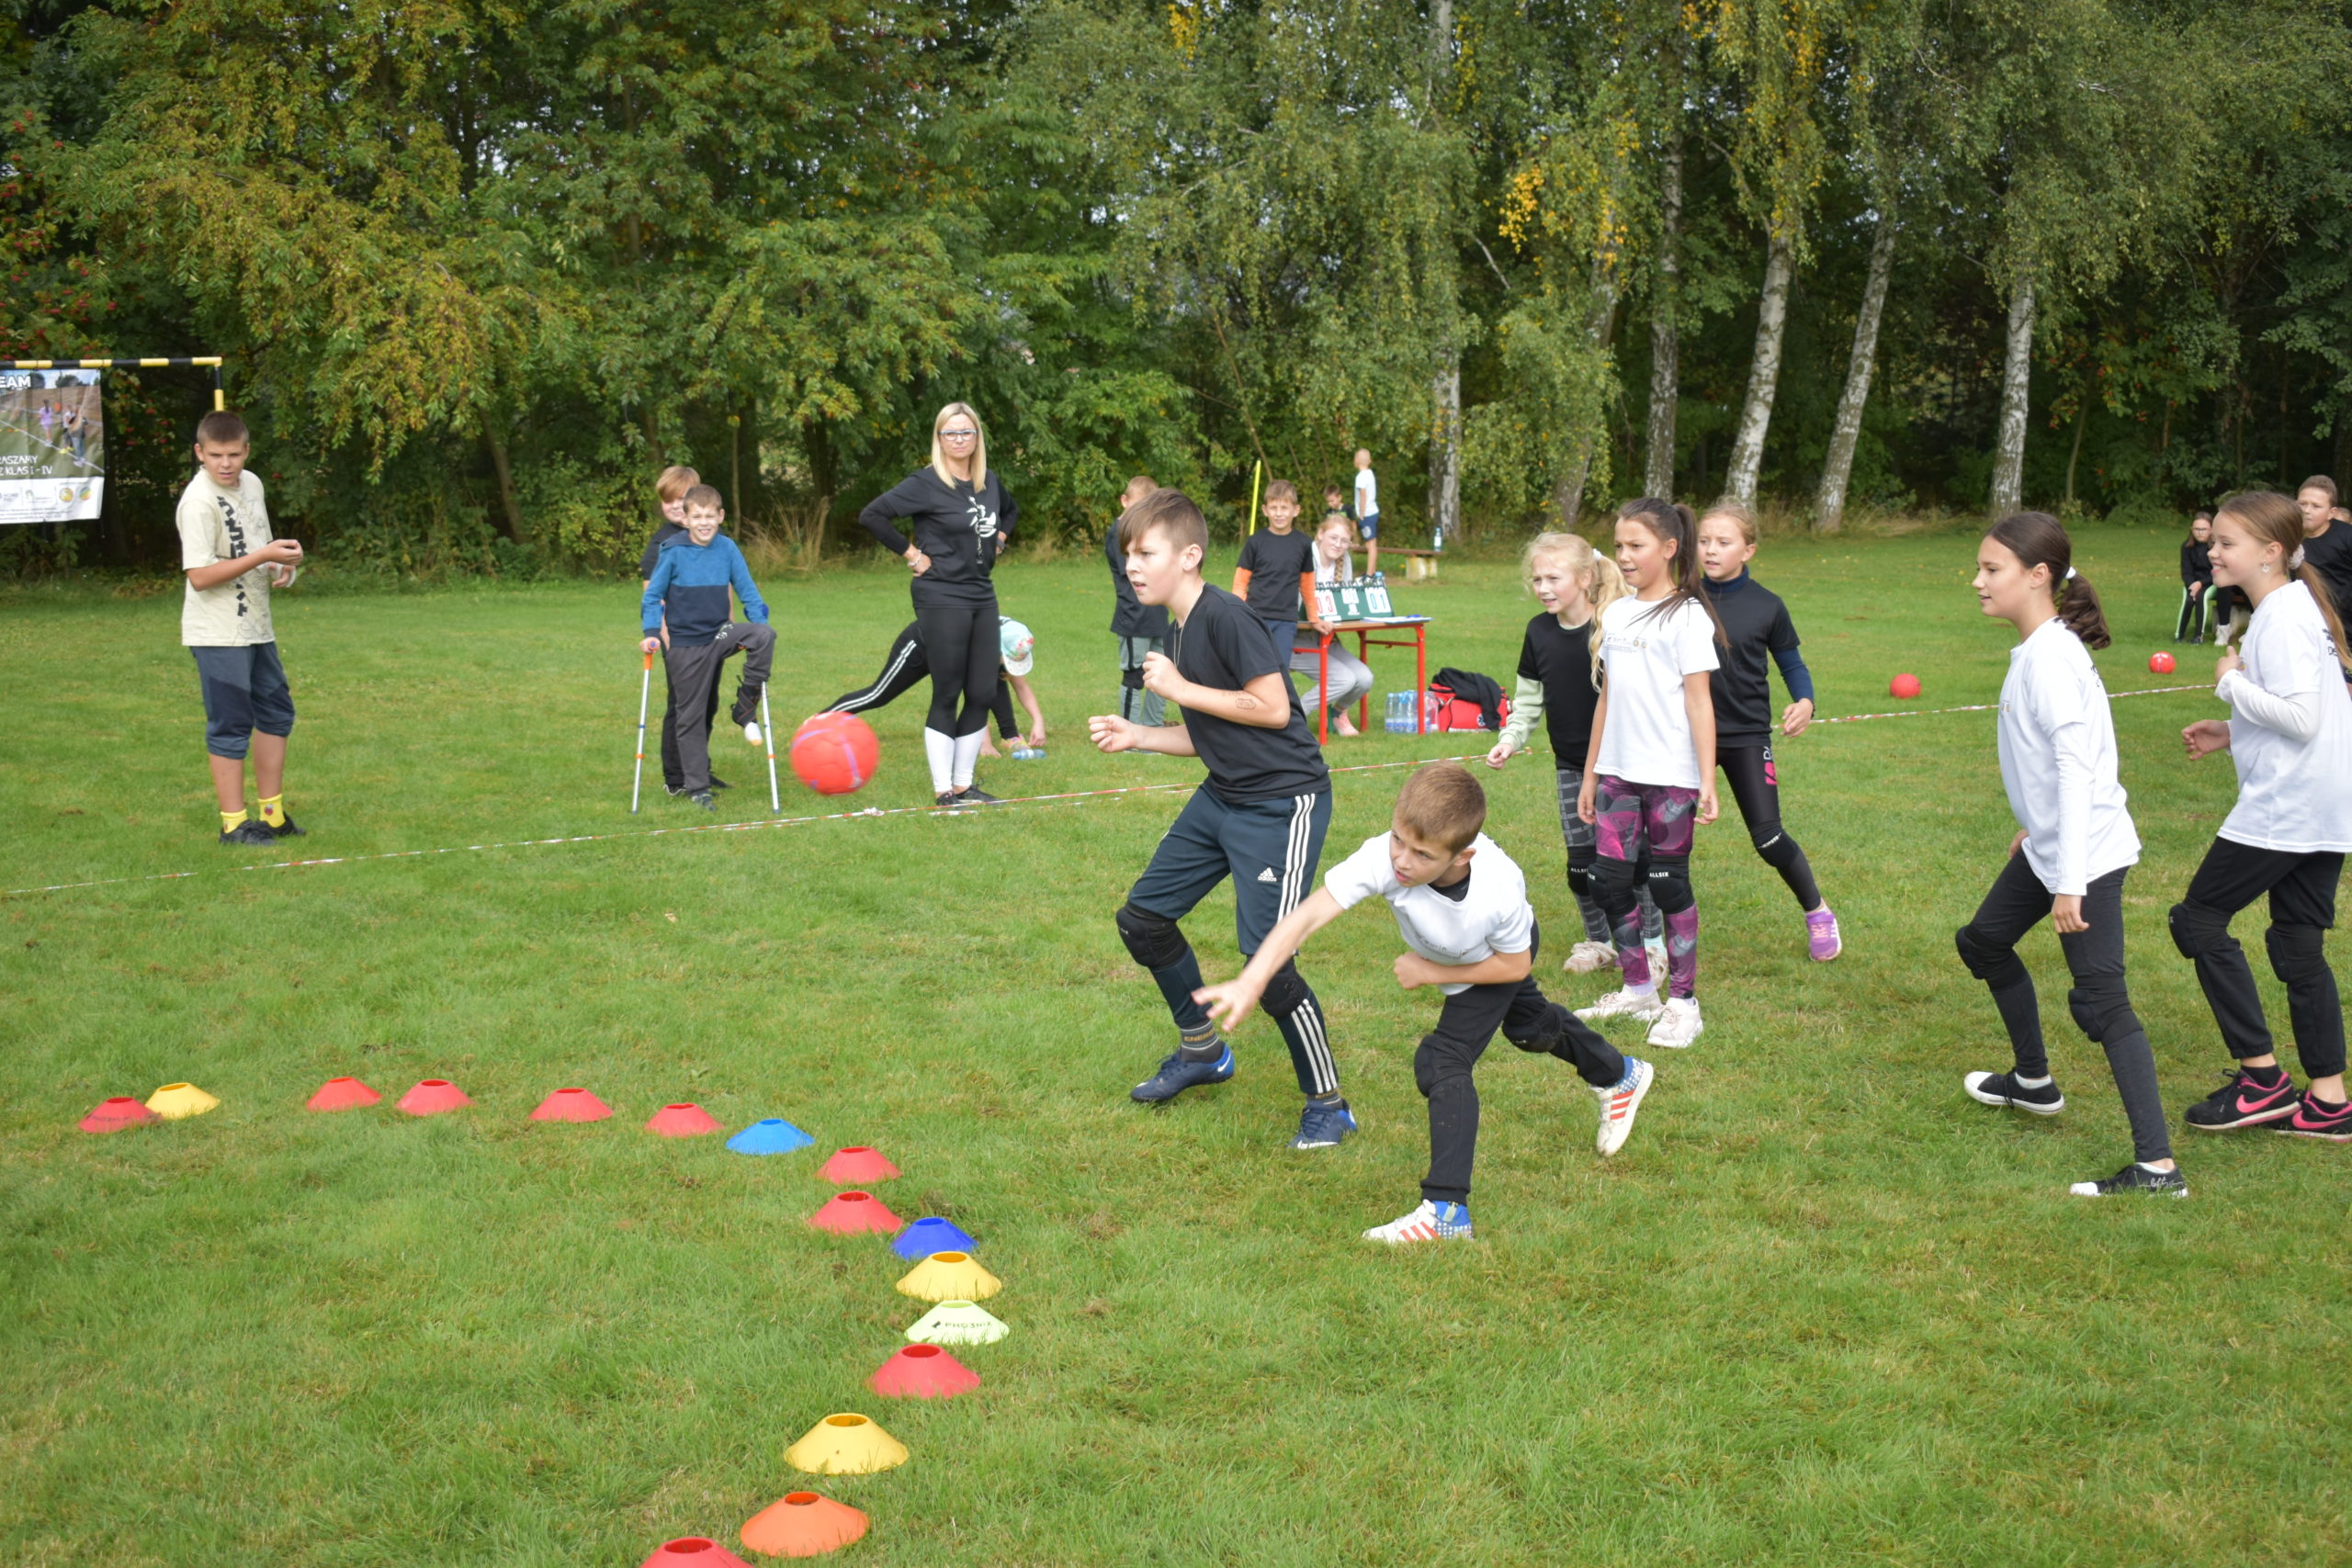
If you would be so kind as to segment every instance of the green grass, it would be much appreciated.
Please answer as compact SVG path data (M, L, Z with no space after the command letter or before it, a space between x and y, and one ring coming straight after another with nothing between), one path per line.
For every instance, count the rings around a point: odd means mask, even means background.
M1276 1035L1253 1020L1233 1085L1145 1113L1124 1092L1165 1050L1167 1020L1109 919L1178 802L1172 794L649 838L692 817L663 795L626 813L637 681L630 590L574 584L507 591L281 596L277 621L300 708L288 799L323 857L610 832L608 840L243 873L213 842L194 677L175 637L177 596L0 595L0 666L15 696L0 761L0 887L198 873L0 899L0 1546L15 1564L636 1564L668 1535L732 1530L797 1482L781 1450L825 1412L865 1408L914 1450L900 1471L824 1485L876 1519L854 1560L883 1563L2341 1563L2346 1150L2260 1134L2186 1144L2187 1204L2082 1203L2063 1188L2123 1162L2128 1138L2101 1057L2068 1023L2054 939L2029 941L2069 1112L2032 1123L1966 1101L1959 1074L2006 1061L1990 1003L1951 951L2011 833L1984 713L1824 727L1782 749L1787 812L1846 925L1847 957L1810 966L1795 909L1731 818L1701 833L1702 1042L1668 1060L1626 1151L1594 1160L1591 1100L1555 1062L1489 1054L1474 1245L1392 1256L1354 1239L1411 1203L1426 1145L1408 1060L1434 1007L1389 980L1393 924L1360 910L1306 953L1363 1134L1336 1153L1288 1154L1296 1095ZM825 1193L811 1154L757 1160L638 1130L677 1099L883 1147L907 1170L882 1196L974 1231L1013 1337L969 1354L981 1391L937 1409L877 1402L861 1387L915 1315L887 1250L803 1227ZM2010 644L1967 594L1965 536L1770 546L1758 573L1791 601L1830 714L1882 710L1895 670L1919 672L1931 707L1993 699ZM2225 761L2186 764L2174 736L2211 702L2186 694L2118 701L2126 783L2148 851L2128 897L2133 985L2175 1114L2223 1063L2209 1017L2163 922L2233 789ZM1113 682L1106 584L1091 561L1008 568L1003 603L1038 631L1050 757L983 774L1007 795L1190 780L1191 762L1094 756L1080 737ZM901 578L877 570L770 585L786 638L778 715L864 682L907 613ZM2171 684L2143 668L2172 626L2172 537L2093 530L2077 557L2115 615L2110 690ZM1399 598L1437 616L1432 659L1508 677L1529 606L1504 565L1464 565ZM1493 779L1491 831L1529 870L1557 953L1572 923L1541 757ZM441 1120L301 1111L319 1080L347 1071L394 1096L423 1075L453 1077L478 1106ZM73 1127L96 1100L185 1077L222 1097L211 1116L99 1139ZM919 699L879 715L884 772L856 805L920 804ZM1401 771L1341 775L1326 865L1384 824ZM524 1113L562 1084L594 1087L620 1114L593 1127L534 1126ZM1189 924L1212 976L1232 973L1230 901L1214 898ZM1334 750L1339 763L1396 761L1467 748L1382 735ZM746 749L721 737L734 818L758 815ZM1570 1000L1599 988L1544 966Z

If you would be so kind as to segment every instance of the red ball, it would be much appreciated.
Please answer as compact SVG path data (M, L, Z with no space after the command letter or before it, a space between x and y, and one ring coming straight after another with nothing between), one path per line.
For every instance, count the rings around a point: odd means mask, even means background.
M2154 673L2168 674L2174 671L2176 665L2175 657L2170 652L2161 650L2150 655L2149 667Z
M874 776L878 758L878 740L870 727L854 714L830 713L814 716L799 726L790 747L789 759L793 773L806 784L820 795L837 795L855 792Z
M1906 672L1898 674L1892 679L1889 689L1891 695L1899 699L1917 698L1922 691L1921 682L1916 675Z

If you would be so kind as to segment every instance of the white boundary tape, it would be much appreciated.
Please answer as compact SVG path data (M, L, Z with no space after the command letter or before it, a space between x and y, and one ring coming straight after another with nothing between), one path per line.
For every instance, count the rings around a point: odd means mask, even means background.
M727 823L709 823L356 855L246 863L208 870L161 873L7 889L0 897L9 897L254 872L283 871L466 853L698 834L752 831L847 820L989 813L1002 807L1045 805L1159 793L1188 793L1200 786L1197 782L1158 784L1004 798L997 807L944 808L933 805L835 812ZM1998 705L1983 704L1940 708L1840 716L1815 720L1823 725L1991 711ZM1463 755L1419 758L1331 768L1334 775L1418 767L1431 761L1470 761L1484 752ZM2211 690L2209 685L2184 685L2112 693L2109 699Z

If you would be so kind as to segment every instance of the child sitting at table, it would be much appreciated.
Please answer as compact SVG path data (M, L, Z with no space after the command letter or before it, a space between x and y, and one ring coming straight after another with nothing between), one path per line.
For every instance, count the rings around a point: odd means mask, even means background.
M1328 695L1332 724L1342 738L1353 738L1360 733L1346 711L1370 694L1374 682L1371 670L1363 660L1346 649L1334 633L1328 652L1329 689ZM1312 558L1315 585L1319 594L1354 579L1349 552L1355 540L1355 528L1343 513L1327 515L1314 537ZM1322 659L1314 649L1294 650L1292 672L1315 677L1322 672ZM1303 699L1306 712L1312 716L1327 700L1324 689L1311 685ZM1317 606L1308 606L1317 633L1329 634L1330 622Z

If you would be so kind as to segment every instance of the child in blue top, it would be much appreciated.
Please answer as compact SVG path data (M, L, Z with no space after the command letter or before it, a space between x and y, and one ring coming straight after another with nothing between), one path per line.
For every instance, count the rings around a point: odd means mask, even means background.
M642 596L641 649L664 652L685 792L696 807L714 811L708 748L712 693L718 682L724 660L739 651L747 654L730 716L739 727L754 718L771 670L775 639L765 607L736 544L718 533L725 518L721 497L716 488L698 484L685 493L685 533L664 543ZM737 625L729 617L729 588L740 601L750 624ZM661 635L665 620L669 631L666 649Z

